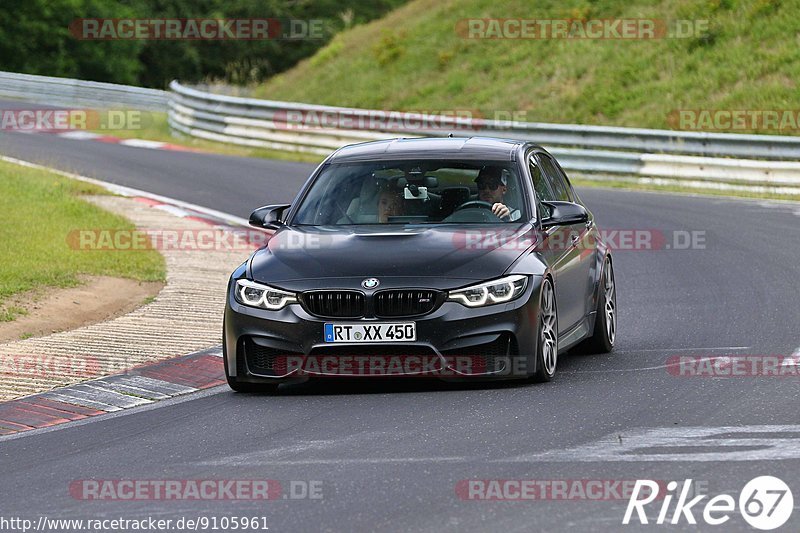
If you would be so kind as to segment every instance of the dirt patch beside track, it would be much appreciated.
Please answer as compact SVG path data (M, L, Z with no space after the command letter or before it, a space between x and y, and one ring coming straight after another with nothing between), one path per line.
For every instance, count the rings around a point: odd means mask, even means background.
M10 322L0 323L0 343L64 331L118 317L134 310L156 296L165 284L158 282L144 282L128 279L103 276L87 276L81 280L83 285L70 288L52 288L34 291L12 297L6 303L26 310L27 314L21 316Z

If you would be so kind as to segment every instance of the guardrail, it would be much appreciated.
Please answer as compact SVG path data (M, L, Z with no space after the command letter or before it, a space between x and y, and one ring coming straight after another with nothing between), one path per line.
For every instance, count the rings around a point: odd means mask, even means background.
M52 77L0 72L0 96L56 105L97 107L125 107L168 112L168 121L173 131L193 137L234 144L325 155L345 144L398 137L461 135L478 135L531 140L548 148L568 170L596 174L696 180L741 186L777 187L788 194L800 194L800 137L686 132L663 130L498 121L402 113L402 123L392 127L391 112L264 100L214 94L187 87L174 80L170 85L171 92L129 86ZM354 127L308 127L308 116L334 117L334 126L350 124ZM416 118L421 125L434 123L435 127L408 128Z
M132 86L53 77L5 72L0 72L0 96L15 98L37 103L70 106L84 106L92 108L105 108L122 107L156 111L168 111L169 92Z
M344 144L397 137L462 135L477 135L532 140L549 149L567 170L615 175L627 175L772 186L800 185L800 137L782 136L722 134L627 128L495 121L452 117L437 117L435 128L392 127L387 112L235 97L208 93L187 87L173 80L168 123L174 130L194 137L248 146L307 152L324 155ZM333 117L334 124L377 125L373 128L336 128L308 127L308 116ZM424 124L425 115L403 114L407 122L418 118Z

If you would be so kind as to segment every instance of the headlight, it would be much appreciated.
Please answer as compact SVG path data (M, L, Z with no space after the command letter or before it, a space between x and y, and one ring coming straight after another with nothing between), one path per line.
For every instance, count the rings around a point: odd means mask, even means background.
M450 291L448 295L448 301L454 301L462 304L468 307L478 307L507 302L516 299L524 292L527 282L527 276L521 275L514 275L468 287L461 289Z
M297 302L296 294L251 281L242 279L236 281L235 297L236 301L243 305L272 310L279 310L289 304Z

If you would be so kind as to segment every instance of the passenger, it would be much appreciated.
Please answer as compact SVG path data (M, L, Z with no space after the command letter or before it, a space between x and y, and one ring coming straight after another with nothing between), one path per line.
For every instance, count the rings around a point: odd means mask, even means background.
M403 195L401 192L389 189L385 189L378 195L378 202L377 211L378 213L377 222L385 224L391 216L399 216L403 214L404 210L404 200Z

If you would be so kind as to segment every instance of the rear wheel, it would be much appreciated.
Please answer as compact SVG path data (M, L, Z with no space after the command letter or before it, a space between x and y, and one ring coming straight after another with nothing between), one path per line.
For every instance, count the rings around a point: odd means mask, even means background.
M581 347L586 353L608 353L613 350L616 338L617 321L616 289L613 268L610 260L606 259L603 275L599 289L594 331L592 337L586 340Z
M558 354L558 339L557 312L555 294L552 283L549 279L545 278L542 286L540 298L537 343L536 370L531 379L535 382L549 382L554 376L556 371Z

